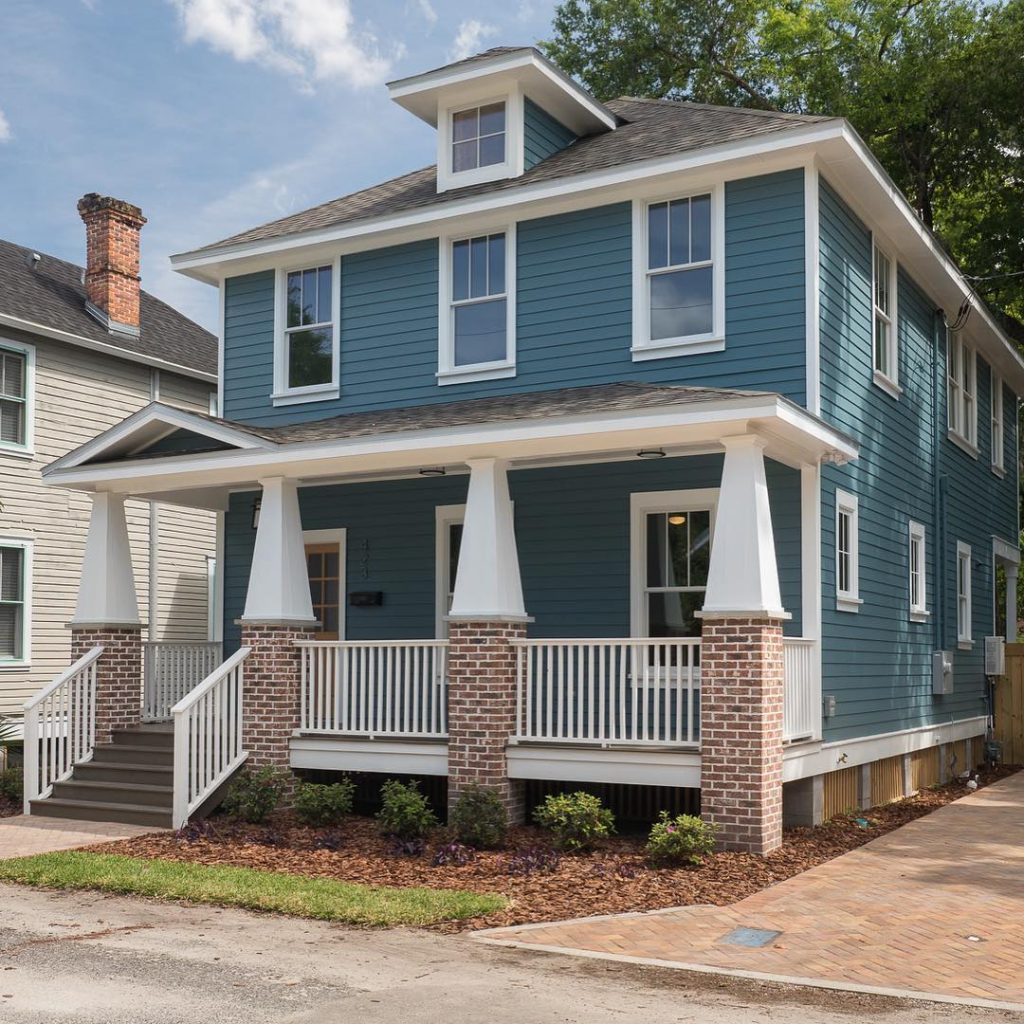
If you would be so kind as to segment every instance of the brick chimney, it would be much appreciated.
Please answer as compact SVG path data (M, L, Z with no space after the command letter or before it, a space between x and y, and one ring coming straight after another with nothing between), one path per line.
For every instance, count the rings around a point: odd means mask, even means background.
M87 259L85 281L88 310L111 331L138 335L140 323L140 231L146 220L139 207L112 197L89 193L78 202L78 211L86 226Z

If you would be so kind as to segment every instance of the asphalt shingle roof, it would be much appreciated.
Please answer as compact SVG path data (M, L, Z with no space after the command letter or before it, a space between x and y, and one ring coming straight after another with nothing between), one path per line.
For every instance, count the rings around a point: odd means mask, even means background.
M33 269L30 258L34 250L0 239L0 312L47 328L59 330L123 350L127 356L140 355L158 358L187 369L216 375L218 357L216 337L170 306L145 291L141 295L140 312L141 328L138 338L108 332L87 310L82 267L44 254Z
M623 97L605 104L621 121L619 128L587 136L535 165L519 177L437 192L435 165L424 168L243 232L187 254L198 255L227 247L268 240L443 204L487 193L497 193L665 156L676 155L808 124L835 120L831 118L675 101Z

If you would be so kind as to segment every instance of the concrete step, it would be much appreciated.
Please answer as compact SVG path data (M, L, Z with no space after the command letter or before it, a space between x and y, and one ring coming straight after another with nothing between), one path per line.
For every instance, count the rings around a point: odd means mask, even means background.
M94 750L92 763L109 765L130 763L172 767L173 763L173 749L124 743L112 743L114 744L97 745Z
M173 749L174 738L173 729L153 726L120 730L116 730L112 736L113 745L123 745L151 747L155 749Z
M103 782L135 783L170 787L173 782L173 769L171 765L155 765L143 762L98 762L94 760L77 765L74 770L74 780L85 782L99 781Z
M53 788L51 799L80 801L112 804L141 806L170 812L172 807L172 787L142 784L137 782L80 780L76 774L70 779L56 783Z
M171 810L160 810L148 806L50 797L46 799L31 801L32 815L79 820L143 825L158 828L171 828Z

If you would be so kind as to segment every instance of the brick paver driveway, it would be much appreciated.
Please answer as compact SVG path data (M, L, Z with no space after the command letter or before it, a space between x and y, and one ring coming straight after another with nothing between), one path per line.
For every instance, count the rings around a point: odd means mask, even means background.
M0 818L0 860L17 857L52 852L108 842L157 831L154 827L112 823L103 823L36 816L19 816Z
M512 942L523 947L659 961L670 965L725 969L850 988L866 987L979 1002L992 1001L1024 1009L1024 775L1023 771L918 820L859 849L725 908L701 907L478 932L484 941ZM738 928L781 932L762 946L731 945L722 939ZM764 940L765 935L742 935L748 941Z

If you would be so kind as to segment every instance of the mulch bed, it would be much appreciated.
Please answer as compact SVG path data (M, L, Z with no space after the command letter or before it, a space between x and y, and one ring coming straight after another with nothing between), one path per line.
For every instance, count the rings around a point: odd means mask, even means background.
M204 864L239 866L378 885L451 888L504 894L510 901L507 909L483 917L441 925L440 930L452 931L699 904L727 905L860 846L969 793L967 785L956 781L866 813L864 818L843 815L819 827L788 830L782 848L763 858L737 853L718 853L696 868L651 868L643 858L643 837L624 836L603 841L592 853L561 856L552 870L513 875L509 870L538 850L550 857L549 834L530 826L512 829L505 851L480 851L464 866L432 866L433 853L451 838L442 831L424 853L412 856L396 855L390 842L379 835L371 818L351 817L337 829L314 829L302 825L288 812L277 812L264 825L249 825L218 816L178 834L162 833L91 847L89 851ZM1012 774L1017 768L1001 766L978 776L979 788Z
M22 813L23 807L20 803L13 802L0 797L0 818L14 816Z

